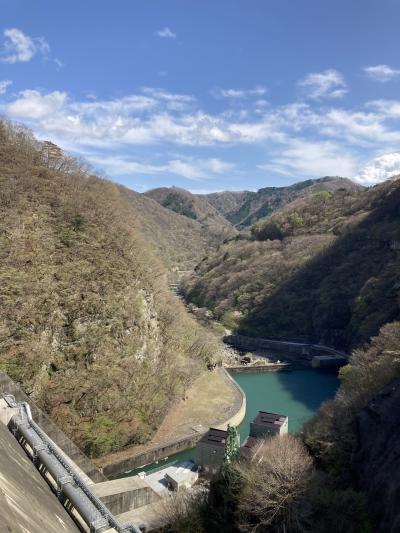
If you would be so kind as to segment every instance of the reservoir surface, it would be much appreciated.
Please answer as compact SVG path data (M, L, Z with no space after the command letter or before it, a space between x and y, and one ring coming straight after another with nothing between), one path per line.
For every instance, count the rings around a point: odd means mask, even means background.
M339 379L335 373L308 369L288 372L238 373L232 376L241 387L246 395L246 416L238 428L242 442L249 435L250 422L259 411L267 411L289 416L289 432L299 432L303 424L313 416L324 401L334 397L339 385ZM159 462L130 472L121 477L135 475L140 471L154 471L184 460L193 459L194 454L193 448L176 454Z
M325 400L333 398L339 386L339 380L336 373L325 372L316 370L299 370L290 372L250 373L240 373L232 375L246 394L246 416L238 428L242 442L249 435L250 423L259 411L266 411L289 416L289 432L294 433L300 431L304 423L312 417Z

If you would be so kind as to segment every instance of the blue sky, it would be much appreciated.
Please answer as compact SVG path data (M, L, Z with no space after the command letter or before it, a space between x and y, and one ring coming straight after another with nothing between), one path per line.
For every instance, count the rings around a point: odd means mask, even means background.
M70 0L61 3L47 0L0 0L0 114L28 125L42 139L48 139L88 161L100 173L139 191L159 186L177 185L195 191L255 189L266 186L281 186L312 177L338 175L350 177L368 186L400 172L400 3L396 0L166 0Z

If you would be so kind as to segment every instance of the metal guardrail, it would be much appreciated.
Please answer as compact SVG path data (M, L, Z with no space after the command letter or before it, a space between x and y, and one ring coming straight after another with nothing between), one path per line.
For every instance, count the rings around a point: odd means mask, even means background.
M110 511L97 496L93 493L74 468L59 451L44 431L33 420L29 404L25 402L16 403L14 395L4 394L2 396L9 406L20 409L18 413L11 418L12 430L15 435L21 435L31 447L34 463L41 462L50 473L56 484L58 498L64 496L69 499L92 533L99 533L105 529L112 528L119 533L142 533L136 525L131 524L121 525Z

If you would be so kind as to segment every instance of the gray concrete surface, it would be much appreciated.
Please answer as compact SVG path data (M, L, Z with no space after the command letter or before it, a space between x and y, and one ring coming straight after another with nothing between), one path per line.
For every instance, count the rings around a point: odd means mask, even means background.
M153 503L160 498L153 490L148 483L137 476L130 477L99 483L91 486L92 491L97 495L110 510L114 514L120 514L139 507Z
M77 533L78 529L63 507L34 466L23 451L15 438L4 425L0 423L0 533Z

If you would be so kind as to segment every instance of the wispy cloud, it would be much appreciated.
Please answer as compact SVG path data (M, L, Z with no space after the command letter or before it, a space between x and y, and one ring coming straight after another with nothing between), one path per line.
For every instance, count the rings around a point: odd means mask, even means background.
M264 86L257 86L251 89L220 89L222 88L212 90L211 93L215 98L238 99L244 99L255 96L260 97L266 94L267 90Z
M27 62L31 60L35 55L39 54L46 58L50 52L50 47L46 40L42 37L33 38L25 34L20 30L16 28L9 28L4 31L4 42L3 47L0 53L0 61L8 63Z
M395 152L393 153L385 154L375 158L362 168L362 170L352 179L363 185L369 186L373 184L385 181L389 178L400 174L400 152Z
M298 86L303 89L307 97L315 100L326 99L335 99L344 97L348 90L343 75L336 70L331 69L318 73L310 73L303 79L298 82Z
M233 171L234 164L215 158L208 158L204 159L196 158L190 158L172 159L160 164L155 164L147 162L141 162L135 161L129 158L112 155L111 156L95 155L88 153L87 157L91 163L115 175L144 174L152 175L157 174L170 174L182 177L194 181L200 181L214 177L217 174L222 174L228 171Z
M198 101L191 95L170 92L162 88L145 87L140 92L112 99L94 100L89 97L79 101L62 91L46 92L30 89L0 100L0 114L26 122L40 138L50 139L64 148L85 156L92 162L113 175L131 174L174 174L193 180L203 180L210 176L229 175L233 167L215 152L217 147L224 147L228 151L235 147L254 146L252 153L263 154L258 168L272 173L295 177L316 177L326 174L338 174L346 176L358 176L364 163L378 155L397 152L400 141L400 100L375 100L360 106L347 108L333 103L321 105L317 102L295 102L277 106L271 104L259 105L259 98L244 99L240 106L231 105L228 99L226 109L217 113L205 112ZM139 145L142 158L146 146L152 154L148 161L133 155ZM171 146L179 148L180 153L171 155ZM197 157L186 157L188 150Z
M379 64L381 65L369 66L363 69L367 76L372 79L379 82L383 83L388 82L400 76L400 69L396 69L389 66L385 64Z
M59 111L63 108L67 100L67 95L63 92L55 91L46 95L42 95L39 91L33 90L25 90L20 93L19 98L7 105L7 113L14 118L42 119Z
M164 27L164 28L155 32L155 35L161 38L170 38L175 39L177 36L178 35L174 32L168 27Z
M280 174L287 176L300 178L309 177L318 177L330 175L351 176L355 173L357 163L354 157L351 153L346 153L341 146L336 143L330 141L320 142L316 142L295 139L288 141L287 147L279 152L279 156L272 157L269 162L257 167L263 170Z
M7 89L12 83L12 81L8 80L3 80L1 81L0 82L0 95L2 95L6 93Z

